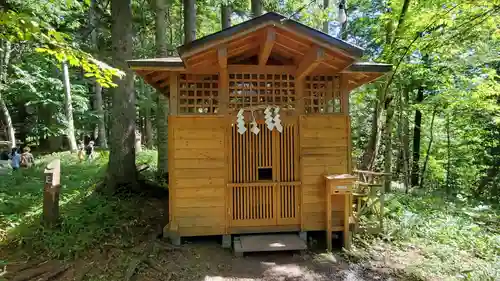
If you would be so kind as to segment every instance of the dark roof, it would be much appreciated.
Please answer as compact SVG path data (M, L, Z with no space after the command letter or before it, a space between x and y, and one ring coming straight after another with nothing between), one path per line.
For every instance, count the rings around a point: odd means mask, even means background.
M386 64L373 62L355 62L345 71L350 72L378 72L383 73L392 71L392 67L394 67L390 64Z
M126 61L131 68L137 67L149 67L154 68L171 67L185 68L184 63L180 57L168 57L164 58L140 59ZM371 62L355 62L347 68L344 72L375 72L384 73L392 71L392 64L387 64Z
M264 26L270 24L281 24L306 35L318 41L332 46L348 54L353 57L360 58L363 54L364 49L334 37L312 28L273 12L270 12L263 15L244 22L196 40L178 47L178 52L182 57L183 54L204 46L213 41L217 41L222 39L229 38L233 36L244 32L248 30L259 26L260 25Z
M152 68L159 67L157 68L166 67L184 67L184 64L180 57L166 57L164 58L140 59L130 60L127 61L129 67L154 67Z

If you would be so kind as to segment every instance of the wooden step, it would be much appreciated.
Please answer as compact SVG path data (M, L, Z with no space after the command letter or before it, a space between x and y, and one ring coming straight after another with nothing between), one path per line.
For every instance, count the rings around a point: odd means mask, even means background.
M255 252L278 251L286 251L303 250L307 249L307 245L305 241L300 238L298 234L266 234L262 235L246 235L235 238L233 243L235 255L241 256L246 252Z

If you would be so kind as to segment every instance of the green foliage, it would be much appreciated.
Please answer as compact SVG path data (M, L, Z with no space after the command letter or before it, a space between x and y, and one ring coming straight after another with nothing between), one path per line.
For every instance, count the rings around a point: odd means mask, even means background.
M413 195L393 194L386 203L386 210L385 230L381 237L383 241L396 245L391 249L395 254L408 255L418 253L419 258L406 269L424 278L437 278L441 280L455 280L454 278L469 280L498 280L500 276L500 228L498 224L500 217L500 212L498 208L490 205L474 204L464 199L452 201L446 200L439 194L425 195Z
M0 11L0 30L4 31L0 34L0 39L15 43L32 43L35 51L44 54L46 54L58 60L59 62L66 61L72 66L80 67L86 72L89 77L93 77L104 87L111 87L116 85L112 82L113 76L124 76L123 72L95 59L89 54L81 50L71 41L72 36L63 32L58 31L51 23L62 24L61 19L70 12L63 8L66 3L59 1L55 1L51 3L36 1L13 1L9 4L19 6L14 10ZM81 5L68 5L69 9L81 8L77 11L83 12ZM54 13L54 8L60 13ZM48 14L43 14L44 10ZM46 15L54 15L51 17ZM78 2L69 1L73 3Z
M131 227L138 223L136 207L138 199L123 199L112 197L108 198L94 194L95 185L104 174L107 162L106 153L102 151L97 158L90 163L86 162L80 163L77 158L76 154L64 153L52 154L36 160L36 166L29 170L22 170L10 176L3 176L0 185L0 242L30 254L41 254L59 258L69 258L84 254L86 250L91 249L100 243L115 236L126 247L131 241L132 237L122 236L124 229ZM61 222L59 228L49 229L40 226L39 221L41 216L43 196L42 192L43 186L42 175L44 166L53 158L61 158ZM138 155L138 163L147 163L155 167L156 152L152 151L145 151Z

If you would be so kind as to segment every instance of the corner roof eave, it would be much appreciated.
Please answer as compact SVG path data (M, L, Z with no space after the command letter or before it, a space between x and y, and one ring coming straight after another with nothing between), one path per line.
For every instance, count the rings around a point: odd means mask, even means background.
M348 56L356 59L362 57L364 49L337 38L328 35L322 32L293 20L273 12L270 12L263 15L230 27L228 28L185 44L177 48L179 55L183 58L205 50L235 38L239 36L243 36L249 33L266 26L277 25L282 25L284 29L289 29L302 34L319 44L330 49L334 49L343 53Z
M127 62L129 67L134 70L160 70L177 71L181 71L185 70L184 62L179 57L167 57L163 58L140 59L128 60Z
M393 67L393 65L392 64L388 64L371 62L356 62L351 65L345 70L343 71L344 73L355 72L359 72L378 73L384 73L391 72Z

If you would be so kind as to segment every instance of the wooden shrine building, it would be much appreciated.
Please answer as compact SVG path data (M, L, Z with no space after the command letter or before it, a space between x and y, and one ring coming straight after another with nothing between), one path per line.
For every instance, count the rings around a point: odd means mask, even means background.
M363 54L363 49L274 13L263 15L178 47L179 57L131 60L128 65L146 81L169 98L169 145L168 160L170 201L169 224L165 230L172 237L216 235L275 232L301 232L325 230L325 174L349 174L352 170L349 107L349 91L374 80L392 70L392 65L358 61ZM269 130L264 113L269 106L274 113L279 107L280 124ZM242 108L246 131L240 134L236 119ZM339 200L332 208L344 208L344 201ZM344 217L333 214L332 220L342 221Z

